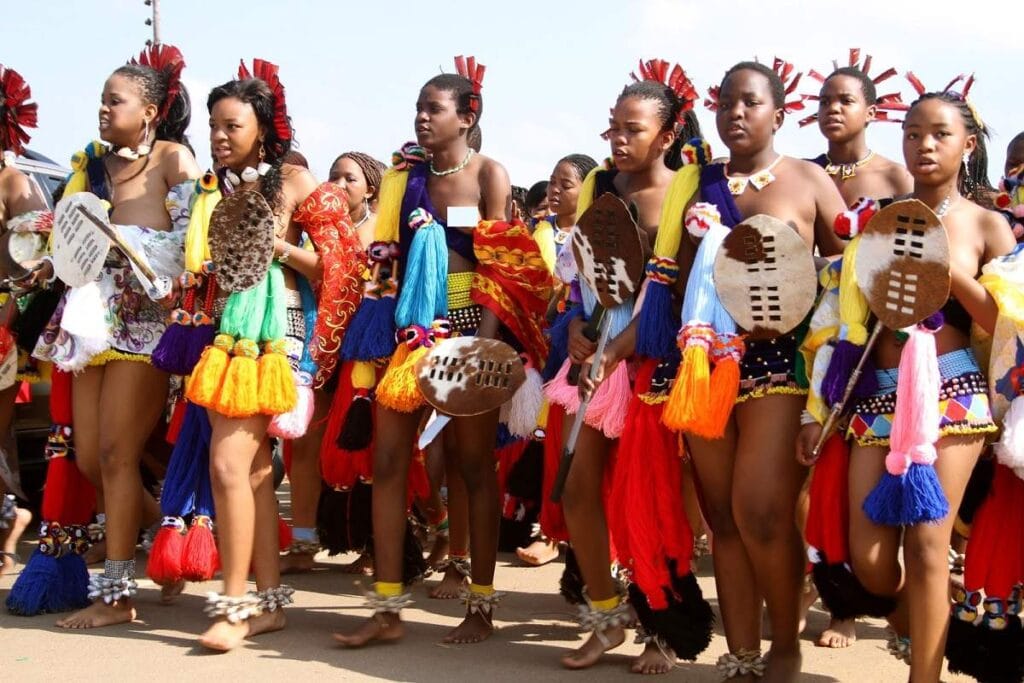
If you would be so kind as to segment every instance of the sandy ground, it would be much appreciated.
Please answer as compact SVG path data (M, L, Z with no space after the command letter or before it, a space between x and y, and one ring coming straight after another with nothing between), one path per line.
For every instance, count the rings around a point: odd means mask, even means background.
M408 625L404 642L352 650L336 647L329 634L334 630L349 630L365 617L359 583L369 582L337 571L337 565L353 557L328 558L322 553L315 571L287 579L297 589L296 604L288 609L288 626L284 631L260 636L238 650L224 655L208 654L194 645L195 637L209 622L201 615L205 591L219 589L219 583L191 584L174 606L159 606L156 586L148 580L140 580L139 618L135 623L86 632L70 632L55 628L53 614L27 618L0 612L0 679L23 682L141 680L169 681L236 680L240 675L251 681L311 680L321 675L347 681L380 680L405 681L474 681L585 680L589 683L624 680L631 659L642 647L629 642L584 674L562 670L557 659L565 649L577 646L582 640L571 619L572 612L556 591L562 565L561 561L538 568L522 568L507 554L500 555L495 585L508 594L497 614L498 633L483 644L450 647L439 643L444 634L459 621L464 609L458 601L429 600L423 584L414 587L416 605L403 613ZM909 669L886 653L884 624L877 620L865 620L858 625L859 642L847 650L815 648L812 638L828 621L818 604L812 609L804 636L804 681L906 681ZM693 663L685 663L659 680L719 681L714 664L727 647L719 626L711 646ZM699 573L701 588L718 610L709 558L702 559ZM4 599L15 578L0 576L0 599ZM963 677L946 675L945 681L968 681ZM20 549L27 558L32 548L23 543Z

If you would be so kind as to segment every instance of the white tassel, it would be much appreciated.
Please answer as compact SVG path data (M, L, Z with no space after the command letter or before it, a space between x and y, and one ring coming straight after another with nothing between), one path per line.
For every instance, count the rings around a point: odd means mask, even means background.
M511 400L501 407L500 419L508 428L510 433L520 438L532 438L538 425L538 420L544 400L542 375L534 368L528 367L526 371L526 379L516 392Z
M61 328L74 337L73 357L67 358L55 358L55 364L64 371L77 372L84 368L92 358L109 349L110 345L106 309L99 287L94 281L81 287L70 289L61 320Z
M286 439L296 439L302 437L306 432L314 411L314 396L311 387L307 385L297 385L297 401L295 407L289 412L274 416L268 429L268 436Z
M1001 439L993 446L999 463L1014 470L1017 476L1024 479L1024 396L1019 396L1012 401L1003 419L1003 429Z

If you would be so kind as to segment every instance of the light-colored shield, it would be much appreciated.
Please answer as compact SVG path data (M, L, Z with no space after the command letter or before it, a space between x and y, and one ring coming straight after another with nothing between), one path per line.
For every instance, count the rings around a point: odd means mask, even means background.
M512 397L525 380L525 369L517 353L507 344L498 340L475 337L458 337L440 341L417 364L417 384L426 399L438 412L454 416L471 416L497 409Z
M612 193L605 193L594 202L579 219L577 228L572 232L572 246L579 273L595 293L600 304L607 309L623 302L636 292L642 276L645 261L642 243L636 222L625 203Z
M740 328L747 331L751 339L768 339L790 332L802 322L813 305L816 297L817 277L811 252L797 231L785 222L768 215L758 214L745 220L731 230L719 250L714 263L714 284L722 304Z
M31 265L38 262L46 253L47 240L45 235L33 232L21 232L9 231L0 236L0 278L16 281L28 277L32 272Z
M53 264L55 275L69 286L80 287L94 281L100 273L111 246L110 238L96 224L94 220L110 226L106 209L100 199L91 193L82 192L70 195L59 202L55 210L53 233Z
M230 292L238 292L252 288L262 280L272 262L275 234L273 212L262 195L254 191L242 191L226 197L218 203L212 215L208 235L211 254L216 267L218 287Z
M856 278L872 312L889 329L899 329L918 323L942 308L950 295L949 252L948 236L940 219L931 209L917 199L894 201L871 218L861 235L855 263Z

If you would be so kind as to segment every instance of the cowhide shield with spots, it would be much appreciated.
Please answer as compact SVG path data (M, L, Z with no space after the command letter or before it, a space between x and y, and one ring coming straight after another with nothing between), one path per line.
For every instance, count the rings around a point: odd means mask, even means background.
M512 398L518 388L525 382L526 376L522 361L514 349L502 341L476 337L456 337L439 341L418 363L416 368L417 384L428 403L441 413L453 416L471 416L495 410Z
M891 203L872 217L861 234L855 264L857 283L867 300L870 309L885 326L894 330L914 325L940 310L949 297L950 289L949 241L941 219L927 206L915 198Z
M23 279L32 272L28 265L39 261L47 253L47 236L34 232L23 232L7 231L0 238L0 278L15 280Z
M642 243L637 224L625 203L612 193L604 193L579 218L577 229L572 232L572 248L580 276L595 293L600 304L607 310L623 302L636 292L642 277L645 259Z
M230 292L239 292L252 288L262 280L272 262L275 232L273 212L262 195L254 191L241 191L226 197L218 203L211 217L208 236L211 255L216 267L218 287Z
M743 221L732 229L721 245L714 263L714 284L722 304L740 328L748 332L750 339L768 339L790 332L802 322L813 305L816 297L817 277L812 254L803 239L793 227L772 216L758 214Z

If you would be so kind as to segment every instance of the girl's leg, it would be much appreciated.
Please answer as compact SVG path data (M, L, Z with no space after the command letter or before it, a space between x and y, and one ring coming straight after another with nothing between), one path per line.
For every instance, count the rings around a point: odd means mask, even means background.
M562 503L571 546L576 556L586 588L587 596L595 609L607 610L618 605L617 588L610 573L609 533L604 509L603 486L611 442L599 431L584 424L580 432L571 469L566 481ZM593 634L580 648L562 657L562 664L568 668L576 669L589 667L599 659L602 653L620 645L624 639L623 627L615 626ZM575 416L566 414L563 433L568 435Z
M459 466L459 476L465 487L470 546L472 555L472 572L465 620L444 638L445 643L469 643L478 642L488 637L492 631L493 602L488 601L494 594L493 582L496 560L500 513L500 505L494 455L498 422L498 410L483 414L455 419L449 426L450 433L446 435L445 450L456 453ZM457 543L456 528L452 526L452 547ZM450 516L456 511L449 493Z
M374 556L377 594L389 597L402 593L402 568L406 513L407 480L413 445L420 417L420 411L407 414L388 409L377 404L374 451L373 512ZM372 640L395 640L402 637L404 630L399 615L394 612L383 612L372 616L353 632L347 634L335 633L334 638L341 644L352 647L361 646Z
M461 469L460 457L451 438L445 440L442 435L431 445L439 448L444 464L445 480L447 485L449 536L448 561L442 580L429 591L430 598L447 599L459 597L468 577L465 571L470 555L470 518L469 493ZM444 432L455 433L454 426L450 424Z
M757 586L764 597L772 629L772 642L765 681L789 681L798 678L801 663L799 637L801 615L800 604L804 573L803 544L796 522L797 500L806 472L794 458L800 413L805 402L804 396L770 395L737 405L735 414L738 433L733 486L732 509L745 549L753 567Z
M215 505L218 542L223 582L223 596L236 599L246 594L248 573L254 554L254 531L257 517L251 475L258 451L266 446L266 432L270 419L264 415L235 420L209 410L212 430L210 452L211 479ZM239 644L249 634L249 624L244 620L234 624L222 619L217 621L200 637L199 642L207 648L222 651L231 649ZM272 528L278 528L275 515Z
M98 448L106 509L106 559L104 577L110 579L135 578L135 552L142 513L143 487L139 470L139 462L144 445L165 406L168 384L168 375L145 363L129 361L111 361L102 370L102 383L98 403ZM109 604L102 600L58 622L59 626L70 628L90 628L129 621L135 617L131 599L120 599ZM87 430L87 439L96 436Z
M273 469L269 439L264 438L256 453L250 473L250 482L254 499L255 534L253 544L252 562L258 592L280 588L280 577L278 523L278 504L273 485ZM249 620L248 636L283 629L286 621L283 608L261 613Z
M935 468L950 505L950 513L937 524L920 524L906 528L904 552L907 572L906 595L910 616L909 633L911 640L911 681L938 681L941 673L949 616L949 569L948 546L954 520L972 471L982 450L984 441L981 436L949 436L938 441L939 456Z
M330 405L330 397L317 390L314 394L315 405L313 417L305 434L292 442L291 468L289 474L293 534L296 542L316 542L316 515L322 483L319 461L320 445L324 435L326 415ZM282 573L303 572L313 568L315 553L290 551L279 560Z

